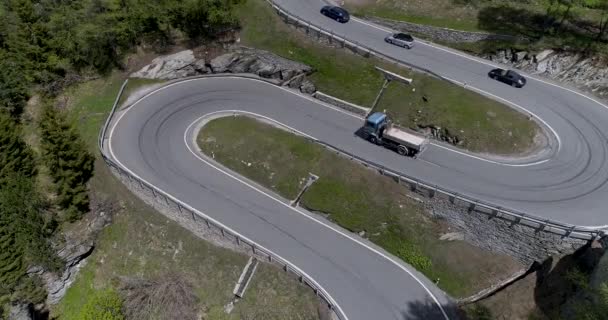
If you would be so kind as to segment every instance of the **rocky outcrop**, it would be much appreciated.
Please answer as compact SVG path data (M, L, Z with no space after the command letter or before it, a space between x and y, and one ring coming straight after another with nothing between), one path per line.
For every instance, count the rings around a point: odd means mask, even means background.
M287 81L301 74L311 74L312 68L304 64L283 58L269 52L250 48L241 47L233 52L219 56L211 60L209 65L213 73L250 73L265 78Z
M509 65L532 74L537 74L555 80L573 84L583 90L592 92L597 95L603 98L608 97L608 67L604 58L596 56L587 56L581 53L577 53L555 50L546 50L536 53L507 49L498 51L496 53L483 56L485 58L500 63Z
M90 255L94 247L92 243L66 243L58 252L59 257L66 262L65 268L60 275L43 269L43 268L35 266L28 269L28 274L34 274L39 276L45 285L48 293L47 300L48 304L54 304L58 303L74 280L76 274L82 266L84 259Z
M18 304L16 305L11 305L9 310L8 319L9 320L33 320L34 318L34 314L33 310L32 305L28 304Z
M521 41L526 39L508 35L496 34L484 32L473 32L457 30L413 23L373 17L366 17L366 19L374 23L396 30L407 33L411 33L421 35L434 41L447 42L477 42L487 40L516 41L516 40Z
M266 51L244 47L237 47L231 52L223 54L212 59L208 63L203 59L197 59L192 50L186 50L170 55L156 58L150 63L130 76L134 78L161 79L166 80L175 79L212 73L248 73L257 75L263 78L271 79L280 84L288 85L292 88L296 88L305 93L310 94L316 91L316 86L305 76L313 72L310 66L281 57Z
M81 221L86 224L81 232L77 234L66 233L61 243L54 245L57 255L64 263L64 268L58 273L47 270L39 266L33 266L28 269L27 273L30 275L37 275L43 282L47 291L47 303L52 305L58 303L61 298L65 295L66 291L73 282L77 273L84 264L86 258L94 251L94 244L93 240L100 231L111 222L111 213L104 210L95 210L89 215L93 216L87 221Z
M192 76L208 72L204 59L196 59L192 50L186 50L174 54L158 57L153 60L151 64L147 65L135 73L131 74L131 77L137 78L156 79L169 80Z

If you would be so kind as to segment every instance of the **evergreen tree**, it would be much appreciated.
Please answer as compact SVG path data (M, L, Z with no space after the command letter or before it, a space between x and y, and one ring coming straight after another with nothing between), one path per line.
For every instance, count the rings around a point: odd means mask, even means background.
M21 137L21 131L19 125L11 118L7 112L0 111L0 185L1 187L3 178L12 173L19 173L29 177L34 176L36 172L33 153Z
M5 177L3 186L0 191L0 300L40 302L44 297L44 292L41 285L36 283L36 279L30 277L25 274L27 266L38 265L54 271L61 263L51 249L45 238L49 235L45 231L44 220L40 213L42 212L41 198L36 191L32 178L18 173L10 173Z
M76 131L68 122L65 115L55 110L52 106L48 105L44 107L40 123L41 142L45 162L57 187L58 203L61 207L67 210L67 218L72 221L78 219L80 215L88 210L89 201L87 193L86 185L93 172L94 158L87 150L86 146Z

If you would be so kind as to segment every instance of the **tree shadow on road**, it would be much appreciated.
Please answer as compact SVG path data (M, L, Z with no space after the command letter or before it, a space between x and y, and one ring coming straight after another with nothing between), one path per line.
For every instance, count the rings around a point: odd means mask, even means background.
M403 320L446 320L443 314L437 305L432 301L428 300L426 301L417 301L408 303L407 307L407 311L402 311L401 316ZM459 310L454 304L443 304L442 307L448 316L450 320L465 319L463 315Z

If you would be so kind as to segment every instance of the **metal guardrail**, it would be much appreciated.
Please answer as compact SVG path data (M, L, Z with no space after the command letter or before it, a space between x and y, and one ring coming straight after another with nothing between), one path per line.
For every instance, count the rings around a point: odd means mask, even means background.
M238 247L244 247L246 251L251 251L251 254L269 262L281 266L284 271L296 276L300 282L310 287L315 293L318 296L325 301L329 308L334 311L340 320L349 320L334 300L317 282L296 266L268 249L262 246L197 210L134 174L123 168L108 155L104 146L107 130L110 125L115 114L121 97L128 82L128 78L122 85L108 117L100 132L98 144L101 155L104 161L109 167L114 169L120 176L124 176L130 181L136 181L140 188L150 190L155 200L168 205L170 203L177 207L180 213L196 222L202 223L207 229L215 231L223 238L233 240Z
M595 238L604 234L604 230L596 228L586 228L554 221L512 209L499 206L480 200L476 200L470 196L448 190L409 175L404 175L383 166L361 158L337 147L325 143L321 141L314 141L365 165L376 169L381 173L409 183L414 188L424 188L434 193L439 192L448 196L452 201L459 200L469 204L469 210L487 210L490 217L506 218L517 224L526 225L540 231L550 232L564 236L587 240ZM290 19L300 26L307 28L334 40L346 47L350 47L355 52L363 51L363 55L373 55L398 66L421 71L456 85L463 86L462 84L442 76L428 69L397 60L372 48L363 45L356 41L347 40L346 37L312 24L283 8L273 0L265 0L276 10L278 15L285 17L287 24Z

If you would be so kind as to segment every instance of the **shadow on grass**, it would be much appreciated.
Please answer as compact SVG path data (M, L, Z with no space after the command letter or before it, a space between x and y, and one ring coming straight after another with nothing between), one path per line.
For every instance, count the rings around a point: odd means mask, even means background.
M592 244L587 244L572 254L566 256L557 261L552 258L547 259L541 264L537 270L537 280L534 295L537 307L541 313L551 319L557 318L562 307L588 285L589 281L589 276L596 266L604 252L604 249L590 246Z
M587 52L595 51L598 45L607 44L606 38L597 38L598 31L596 26L591 22L576 16L575 14L566 12L559 15L553 15L532 11L522 8L515 8L508 5L499 5L495 6L489 6L480 10L478 14L478 28L489 32L507 34L525 37L534 42L545 42L547 45L555 47L567 47L572 50Z

